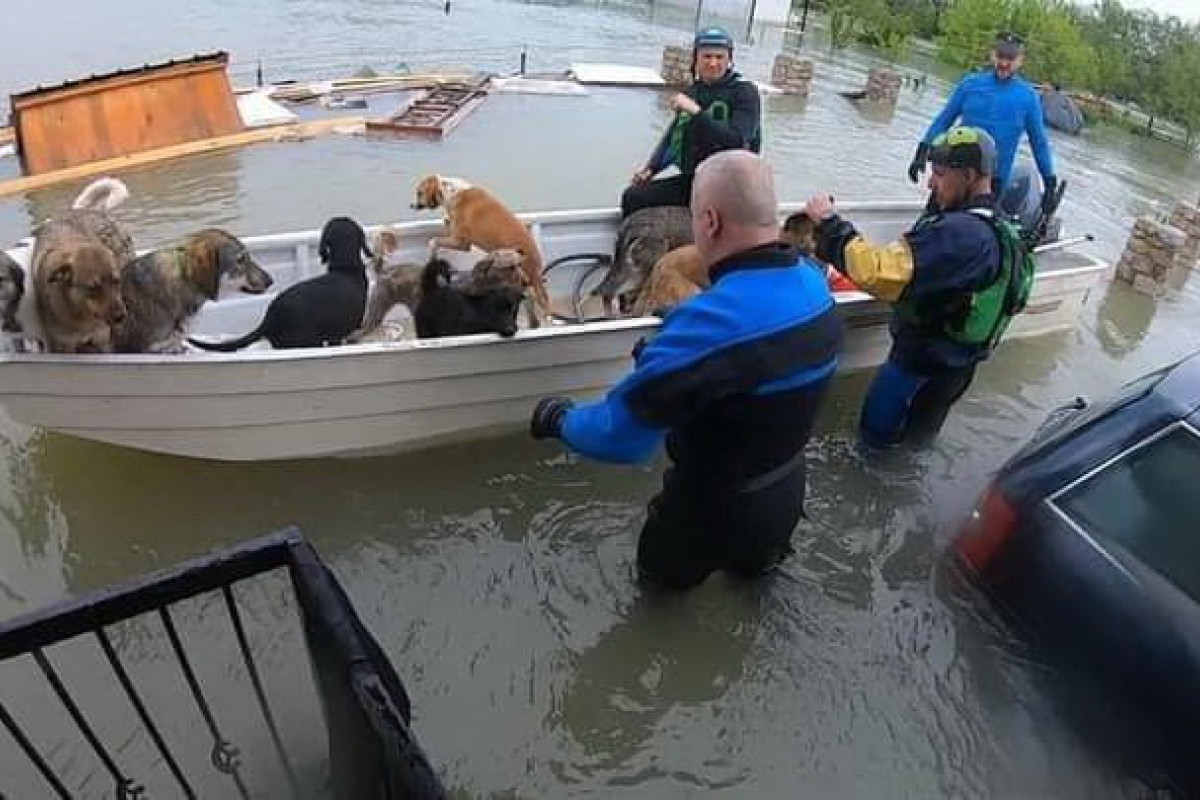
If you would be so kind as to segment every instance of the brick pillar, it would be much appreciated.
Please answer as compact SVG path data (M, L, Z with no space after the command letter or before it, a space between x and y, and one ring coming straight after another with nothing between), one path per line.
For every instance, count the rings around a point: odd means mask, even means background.
M1180 272L1189 266L1185 252L1187 244L1187 234L1178 228L1156 221L1152 217L1144 216L1136 221L1114 274L1114 280L1130 284L1138 292L1155 297L1161 296L1167 287L1176 283Z
M901 86L901 77L895 72L886 68L872 68L869 73L865 90L867 100L895 103L899 97Z
M786 94L808 96L811 82L814 74L814 66L812 61L787 53L780 53L775 56L772 68L770 83L780 89Z
M663 50L661 76L668 85L681 87L689 85L692 81L691 65L692 55L691 48L671 45L666 45Z
M1186 239L1183 252L1184 266L1190 269L1195 267L1197 261L1200 257L1200 206L1184 202L1179 202L1175 207L1169 219L1169 224L1184 232Z

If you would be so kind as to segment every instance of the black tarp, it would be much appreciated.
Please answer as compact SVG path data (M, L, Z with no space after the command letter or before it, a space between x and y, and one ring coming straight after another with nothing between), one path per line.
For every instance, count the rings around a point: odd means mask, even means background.
M1070 96L1063 91L1052 88L1042 95L1042 102L1045 122L1049 127L1077 136L1083 129L1085 122L1084 117L1078 106Z

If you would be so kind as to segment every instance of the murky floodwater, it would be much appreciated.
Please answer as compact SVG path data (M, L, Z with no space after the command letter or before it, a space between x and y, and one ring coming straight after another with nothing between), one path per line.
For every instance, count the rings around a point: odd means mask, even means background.
M1197 347L1200 300L1193 285L1157 303L1102 285L1072 332L1009 345L984 367L932 452L896 463L862 464L850 445L867 374L840 380L812 444L810 524L796 536L797 553L778 577L752 590L715 580L684 598L651 603L630 582L635 536L662 463L636 469L596 466L520 436L399 458L260 466L218 465L145 455L0 425L0 617L295 523L328 559L409 686L421 739L451 786L479 796L555 796L587 792L662 797L701 792L733 797L1121 797L1135 790L1077 737L1046 693L1047 673L936 575L938 553L987 475L1032 430L1048 407L1074 395L1095 393ZM586 98L495 95L442 144L329 137L297 145L263 145L128 174L133 198L120 212L141 246L154 246L201 225L224 225L241 234L312 228L338 213L372 223L406 218L416 177L436 169L486 184L519 209L610 205L667 120L662 99L642 90L596 89ZM513 69L522 44L529 44L531 70L560 70L573 60L657 65L662 45L687 35L638 8L458 0L447 17L439 4L269 0L89 3L75 1L5 9L6 29L46 33L10 38L0 52L0 90L6 93L95 71L217 48L229 49L243 78L261 56L269 77L312 77L324 67L462 65ZM844 198L920 196L903 175L916 138L944 96L945 85L905 94L892 115L862 111L834 92L862 86L868 60L812 50L818 73L812 98L766 101L767 151L788 200L825 188ZM1115 259L1134 216L1198 195L1200 165L1169 147L1111 132L1091 132L1080 140L1053 135L1061 175L1071 182L1064 213L1069 232L1093 232L1096 251ZM271 634L263 654L291 745L312 763L322 747L305 722L314 712L288 684L309 679L285 646L297 643L273 621L285 615L280 592L264 590L256 623ZM0 203L0 241L11 241L79 191L79 183ZM189 615L223 709L241 702L231 651L208 642L203 606ZM84 745L70 738L49 747L88 797L110 792ZM0 696L21 714L57 708L12 671L0 673ZM779 38L769 32L738 53L745 73L765 80ZM0 743L0 793L24 798L37 781L9 766L16 751ZM154 664L151 646L132 633L123 640L132 661ZM127 739L122 754L149 753L141 734Z

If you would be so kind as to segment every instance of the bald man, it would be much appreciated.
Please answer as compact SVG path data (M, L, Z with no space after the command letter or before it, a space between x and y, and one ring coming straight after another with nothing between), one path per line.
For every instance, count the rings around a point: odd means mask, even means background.
M805 489L804 448L834 370L844 334L822 268L778 239L779 217L772 174L762 158L745 150L721 152L704 161L697 170L691 204L695 242L709 270L712 286L668 313L655 337L635 350L633 371L599 401L579 405L564 397L543 398L532 413L531 434L536 438L556 438L585 456L612 463L633 464L647 461L664 443L672 464L665 472L662 491L651 501L638 544L637 567L643 583L674 589L695 587L716 569L750 577L768 571L790 552L790 539L803 511Z

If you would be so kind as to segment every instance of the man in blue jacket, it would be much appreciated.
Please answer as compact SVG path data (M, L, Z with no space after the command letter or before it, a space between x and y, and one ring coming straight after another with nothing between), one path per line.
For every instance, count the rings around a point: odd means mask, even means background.
M1005 32L997 36L992 53L992 69L971 74L962 79L942 110L930 125L918 147L907 173L915 184L924 169L933 139L951 128L961 116L961 125L981 128L989 133L996 144L998 161L994 178L993 195L999 197L1008 183L1022 134L1027 134L1044 185L1043 208L1051 204L1057 182L1053 157L1045 127L1041 99L1034 87L1018 75L1024 59L1024 42L1017 34Z
M734 41L724 29L714 27L698 31L693 42L693 84L684 92L675 94L669 102L676 115L645 165L635 173L630 186L621 195L622 216L628 216L641 208L666 205L685 206L689 203L693 178L697 166L714 153L729 149L747 149L757 153L761 148L761 101L757 87L732 68ZM672 166L677 167L680 173L663 179L654 176Z
M790 552L790 539L802 514L805 489L804 448L834 371L844 332L822 267L778 240L779 220L773 179L767 165L758 155L743 150L714 154L697 169L691 204L695 242L709 270L712 286L666 314L658 333L635 351L635 368L600 400L580 405L561 397L543 398L532 413L531 432L535 438L557 438L582 455L612 463L632 464L647 461L664 442L673 465L665 471L662 491L651 501L638 544L637 563L643 582L682 590L700 583L715 569L751 576L769 570Z

